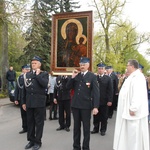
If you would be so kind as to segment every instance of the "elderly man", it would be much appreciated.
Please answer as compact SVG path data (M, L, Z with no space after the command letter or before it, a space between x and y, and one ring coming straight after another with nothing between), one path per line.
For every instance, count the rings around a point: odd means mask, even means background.
M72 89L74 89L74 94L72 98L72 104L71 104L74 122L74 126L73 139L74 140L73 145L73 149L76 150L81 150L80 140L81 138L81 121L83 124L83 136L84 134L82 149L85 150L90 150L89 141L90 143L90 127L91 111L93 108L93 113L95 116L98 112L99 104L99 90L96 75L95 76L92 72L88 71L89 65L90 67L90 62L89 58L85 57L81 57L80 62L80 68L81 72L79 74L77 70L75 70L73 71L72 78L68 81L67 86L67 88Z
M41 147L42 143L41 140L43 132L44 122L45 114L45 110L46 98L45 91L48 85L48 73L40 69L42 60L39 56L34 56L31 62L32 71L27 73L24 77L24 85L25 85L23 89L23 104L22 106L25 111L26 109L27 115L27 124L28 128L27 135L27 139L29 142L25 147L25 149L29 149L29 148L33 147L32 150L37 150Z
M128 60L127 67L127 72L130 74L123 84L119 94L118 106L117 113L115 129L114 140L114 144L113 149L116 150L149 150L149 141L148 120L148 105L147 90L146 81L144 76L139 69L139 65L137 61L135 60Z

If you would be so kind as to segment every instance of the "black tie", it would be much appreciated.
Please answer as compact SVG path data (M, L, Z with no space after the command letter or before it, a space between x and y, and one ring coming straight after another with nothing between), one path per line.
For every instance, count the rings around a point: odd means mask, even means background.
M36 75L36 71L35 72L34 70L33 75Z
M84 74L85 73L81 73L81 78L83 78Z

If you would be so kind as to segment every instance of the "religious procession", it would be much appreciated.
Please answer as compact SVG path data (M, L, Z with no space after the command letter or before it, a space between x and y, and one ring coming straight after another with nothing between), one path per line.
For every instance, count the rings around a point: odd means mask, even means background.
M75 0L62 1L22 0L18 1L14 0L10 1L2 0L0 3L0 17L1 21L0 25L1 35L0 42L1 46L0 53L0 99L4 98L8 98L12 105L0 105L0 131L2 135L0 139L3 150L13 149L16 150L25 149L40 150L100 150L150 150L149 127L150 129L150 63L148 57L150 56L149 47L140 51L141 46L146 43L149 44L149 33L142 33L137 32L136 27L130 20L124 20L123 11L128 4L125 0L120 1L114 0L105 1L101 0L87 1L90 3L84 12L83 7L88 3L82 0L79 2ZM19 118L18 116L16 108L19 108ZM15 144L10 143L15 140ZM88 9L91 4L91 10ZM5 134L8 129L9 133ZM8 121L9 115L11 119ZM7 139L11 136L11 140Z
M90 150L90 134L99 134L104 137L107 133L108 119L111 119L116 111L116 122L115 127L113 149L116 150L125 150L129 149L141 150L145 150L149 149L149 129L148 122L150 122L149 111L150 113L150 106L148 110L148 104L150 100L149 88L150 84L149 78L146 78L142 72L144 66L138 63L138 61L133 59L128 60L125 74L122 75L118 72L114 72L113 66L107 66L101 62L97 65L97 71L96 73L89 71L90 63L90 58L86 57L81 57L79 62L80 70L74 69L70 75L54 75L45 71L41 70L42 58L38 56L34 56L31 60L31 69L29 65L22 65L22 72L15 83L15 72L12 65L7 73L8 86L8 90L13 86L15 87L14 94L14 103L20 106L21 120L22 129L19 134L27 133L27 138L28 144L24 147L27 149L37 150L41 148L42 144L42 138L44 126L44 122L48 117L49 121L58 120L58 127L55 132L63 130L70 133L71 117L73 117L73 141L72 145L74 150ZM83 130L83 140L81 143L81 132ZM49 112L47 117L46 108L48 108ZM93 124L91 124L91 115L93 118Z

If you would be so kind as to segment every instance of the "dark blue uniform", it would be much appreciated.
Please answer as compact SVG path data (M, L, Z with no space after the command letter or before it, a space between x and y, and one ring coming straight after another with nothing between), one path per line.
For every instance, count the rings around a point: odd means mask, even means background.
M57 129L57 130L66 128L69 132L68 128L70 127L71 123L71 112L70 108L71 109L70 105L71 101L70 89L68 89L67 90L66 85L69 79L69 77L62 76L58 76L56 80L56 85L54 89L54 98L57 99L59 107L59 120L60 128ZM66 118L64 118L64 111L66 114Z
M74 89L74 94L72 98L72 102L71 104L74 121L74 133L73 137L74 141L73 146L75 150L81 150L80 140L81 138L81 122L83 122L83 132L84 136L82 148L84 150L89 150L90 132L90 126L91 112L92 108L98 108L99 106L99 90L96 75L88 71L82 78L82 76L80 72L75 78L71 78L68 82L67 84L67 88Z
M93 116L94 117L93 120L94 128L92 132L90 133L95 133L99 132L99 127L100 129L101 135L105 135L105 133L107 129L108 112L108 108L107 104L108 102L112 102L113 94L113 87L112 82L110 77L106 75L103 75L101 78L98 74L97 76L97 80L99 84L100 98L100 103L99 110L98 114Z
M118 79L117 75L113 72L110 74L111 80L112 78L113 88L113 101L112 106L109 106L108 117L111 118L112 118L113 114L113 111L116 109L117 105L118 95L115 94L118 94Z
M21 114L22 122L22 127L24 132L27 131L27 117L26 112L22 107L22 102L23 104L22 100L22 96L24 81L24 75L23 74L18 77L16 86L15 91L15 100L17 100L19 102Z
M39 76L32 72L30 72L26 74L25 81L25 85L23 89L23 104L26 104L27 118L28 131L27 136L28 141L33 142L31 143L36 143L40 145L43 143L41 143L41 139L42 137L44 124L45 110L46 99L45 90L47 88L48 84L48 73L46 72L40 72Z

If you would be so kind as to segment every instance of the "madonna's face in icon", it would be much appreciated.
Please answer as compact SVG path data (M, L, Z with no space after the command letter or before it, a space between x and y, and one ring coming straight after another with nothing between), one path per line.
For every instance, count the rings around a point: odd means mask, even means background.
M78 32L78 28L76 24L74 23L69 23L66 28L67 39L71 40L75 40L76 37Z

